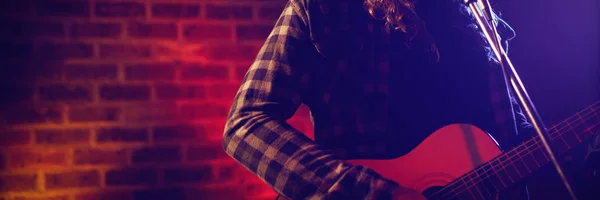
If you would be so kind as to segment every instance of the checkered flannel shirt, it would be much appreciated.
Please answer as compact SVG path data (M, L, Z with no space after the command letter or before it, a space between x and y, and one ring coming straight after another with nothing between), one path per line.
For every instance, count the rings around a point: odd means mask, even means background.
M343 94L331 93L338 77L315 74L314 68L326 68L340 73L348 70L354 62L347 60L339 60L318 64L320 52L327 51L315 38L318 34L329 32L328 27L320 16L329 13L342 13L348 10L348 1L290 0L247 73L235 98L228 117L223 140L223 145L226 152L242 165L268 184L278 193L292 199L390 199L398 184L381 176L368 168L347 163L343 159L353 157L371 157L385 154L386 145L380 133L385 129L380 113L387 109L387 102L373 102L370 107L360 107L355 105L337 104L334 99L344 99ZM495 67L491 74L492 99L495 105L496 120L500 125L496 135L516 134L515 113L509 99L508 90L499 68ZM302 103L321 109L325 108L334 114L324 117L315 116L315 142L285 122L291 118ZM387 92L384 78L378 78L377 82L365 83L365 92ZM381 56L370 68L379 69L376 73L387 73L389 56ZM383 33L371 24L369 30L376 34ZM348 113L340 112L348 108L354 116L349 120ZM336 27L345 27L345 24L336 22ZM335 51L345 51L342 46ZM319 124L319 120L329 121ZM332 145L336 140L340 145ZM353 20L337 19L348 22ZM353 138L352 142L344 138Z

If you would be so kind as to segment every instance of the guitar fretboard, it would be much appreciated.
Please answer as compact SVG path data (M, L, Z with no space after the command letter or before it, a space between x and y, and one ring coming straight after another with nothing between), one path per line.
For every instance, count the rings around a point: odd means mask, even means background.
M455 180L439 191L429 196L429 199L448 199L455 196L463 196L468 198L477 197L482 198L491 197L515 183L528 176L542 166L550 162L550 158L546 152L540 137L536 136L510 150ZM586 140L596 133L600 132L600 101L593 104L585 109L548 129L548 133L552 140L552 149L558 154L562 154Z

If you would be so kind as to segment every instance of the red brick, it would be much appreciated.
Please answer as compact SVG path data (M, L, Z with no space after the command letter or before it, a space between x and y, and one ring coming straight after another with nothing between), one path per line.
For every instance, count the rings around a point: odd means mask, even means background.
M111 186L136 185L153 185L157 183L157 175L156 171L148 169L120 169L118 170L111 170L106 173L106 185Z
M92 89L90 86L76 85L69 85L57 84L55 85L51 85L41 86L39 89L39 99L47 101L92 101Z
M102 100L110 101L125 100L149 100L150 94L150 87L143 85L105 85L100 87L100 96Z
M225 122L226 118L220 118L220 120L215 122L211 122L210 124L205 125L206 134L207 136L207 140L212 142L213 141L219 141L222 139L223 135L223 127L225 127Z
M130 37L137 38L144 38L167 39L173 39L177 38L178 32L177 26L173 23L130 23L128 26L128 33Z
M138 65L126 66L125 71L125 79L128 80L175 80L175 69L172 65L166 64L141 64L143 65Z
M243 180L240 180L244 183L265 183L257 177L256 176L255 174L248 170L238 170L237 172L239 177ZM227 166L227 164L234 165L236 165L235 161L234 163L228 163L225 165L223 166Z
M94 193L90 193L78 194L75 196L75 200L117 200L115 199L122 200L132 200L133 198L133 193L128 191L102 191L104 192Z
M74 152L73 162L77 165L85 165L90 164L94 165L105 164L127 164L128 158L125 150L113 150L91 149L76 149Z
M122 58L120 59L127 58L147 58L151 56L151 45L125 45L117 44L115 45L100 45L99 49L101 58Z
M97 138L98 143L117 142L148 142L148 130L144 128L112 128L110 129L101 129L97 130Z
M7 61L6 65L3 65L7 68L15 67L10 70L16 70L12 72L14 73L6 74L5 76L9 75L13 77L2 77L2 80L6 83L15 83L38 80L40 82L51 82L62 81L63 73L64 69L64 61L60 60L28 59L20 58L16 58L22 61ZM8 86L13 88L16 86ZM30 87L28 86L21 86L24 87Z
M154 54L161 57L166 58L179 58L185 55L185 53L190 50L186 50L186 45L175 44L171 43L155 43L155 45ZM173 65L175 66L179 66L180 61L175 61Z
M94 54L92 45L88 44L57 44L48 43L41 45L35 54L40 59L44 59L57 60L71 58L91 58Z
M138 190L134 192L134 200L139 200L160 199L178 199L176 200L182 199L186 199L185 192L186 191L182 188L176 187L172 187L168 188L158 188L148 189ZM201 198L196 198L199 199L203 199Z
M33 174L23 174L21 175L0 175L0 191L4 192L13 191L15 192L20 191L34 191L38 188L36 188L36 183L37 175Z
M0 155L0 171L2 171L6 170L8 166L7 167L8 163L8 159L5 155L1 154Z
M43 196L25 197L15 197L14 200L69 200L69 196L67 195L53 195L49 196Z
M241 187L228 187L226 188L191 188L187 191L188 195L188 199L197 199L208 200L237 199L251 199L256 200L253 198L248 198L244 193L244 189ZM271 198L274 199L276 198Z
M231 26L225 25L197 25L185 25L183 29L183 35L185 39L189 42L201 42L211 40L226 40L228 41L232 39L234 31Z
M120 36L122 31L121 25L116 23L91 23L87 22L89 23L72 24L70 28L70 36L74 38L86 37L109 38L115 38Z
M258 11L258 19L262 21L272 21L274 22L279 18L283 11L284 7L281 5L279 6L268 6L260 7Z
M158 103L138 103L127 105L124 108L123 118L126 123L145 123L159 121L177 121L179 117L176 102L172 101L165 101Z
M176 99L201 99L206 97L206 90L203 86L193 85L186 85L164 84L154 85L157 99L161 100Z
M58 167L66 165L66 152L57 150L48 149L44 151L17 151L8 153L9 165L8 167L12 169L35 168Z
M229 157L225 152L222 146L220 145L204 145L200 146L189 146L187 150L187 160L190 161L197 161L206 162L212 160L225 158L229 158Z
M150 147L148 148L144 148L135 150L132 155L132 160L134 164L145 163L166 163L181 162L181 156L179 147Z
M0 146L5 147L14 146L25 145L30 144L32 139L30 134L29 131L24 131L10 130L8 131L0 131Z
M210 98L215 98L233 100L240 86L240 84L220 84L218 85L213 85L208 87L208 94Z
M67 80L113 80L117 79L117 66L113 64L97 64L95 65L69 65L64 67L65 76Z
M135 18L139 19L145 17L145 7L142 3L126 2L97 2L95 5L95 15L99 17L118 17Z
M121 112L122 112L120 108L112 107L86 107L84 108L71 108L68 113L68 117L69 121L73 123L84 122L104 121L111 122L118 121L120 117Z
M203 126L180 125L178 126L165 126L155 127L153 131L154 142L157 143L163 142L184 141L191 141L201 139L205 137L205 131Z
M272 25L267 26L263 25L238 25L236 28L236 35L238 40L248 40L265 41L269 35L270 32L272 31L273 27Z
M251 198L255 200L269 200L276 199L277 195L272 189L271 191L267 191L257 196L247 196L245 197Z
M88 18L90 15L90 5L88 2L84 2L71 0L71 1L60 0L58 1L37 1L37 11L36 11L39 16L48 17L83 17Z
M3 28L0 31L0 37L4 38L31 37L38 37L42 36L53 37L61 38L65 36L65 32L64 25L59 22L44 22L36 21L38 22L26 21L13 21L1 23Z
M246 75L248 71L251 64L247 64L243 65L237 65L235 68L235 75L234 80L243 80L243 79Z
M60 124L64 122L62 118L62 113L64 109L61 107L25 107L17 106L15 107L7 108L5 113L11 113L9 118L3 119L6 123L11 124L19 124L38 123L43 124L41 123L54 124Z
M169 184L174 183L185 183L204 182L208 182L214 179L211 166L200 166L198 167L189 167L169 168L164 170L164 179L165 183Z
M240 180L244 180L243 175L248 174L243 170L247 170L235 162L234 165L223 165L218 167L218 171L216 174L215 181L222 181L224 182L233 180L235 181Z
M198 80L228 80L229 74L229 69L225 66L202 66L198 64L186 64L181 70L181 80L191 80L193 81Z
M62 145L64 144L68 144L89 143L89 137L90 131L87 129L45 129L41 130L35 130L35 140L37 144L58 144Z
M100 187L100 174L96 171L71 171L73 172L55 173L49 173L45 175L45 188L49 190L75 188L96 187Z
M152 18L167 18L171 19L188 18L194 18L199 16L200 12L200 6L198 5L185 4L167 3L156 3L152 5Z
M198 56L213 60L234 61L253 61L256 57L261 47L254 45L241 45L225 44L220 45L215 45L200 49L194 52Z
M201 119L205 119L224 118L227 116L229 108L228 106L215 105L211 104L186 104L188 105L183 105L180 109L183 118L186 119L192 120Z
M252 8L251 6L226 5L210 5L210 4L206 6L206 18L210 20L226 20L230 19L241 20L251 20L253 15Z

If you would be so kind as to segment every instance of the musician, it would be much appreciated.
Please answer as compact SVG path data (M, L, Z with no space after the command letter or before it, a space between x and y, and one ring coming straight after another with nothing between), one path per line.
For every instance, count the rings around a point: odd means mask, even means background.
M254 62L250 67L236 96L228 116L223 141L224 151L271 186L285 199L425 199L420 193L392 181L363 166L351 164L343 160L354 159L376 159L395 158L406 154L437 129L452 123L468 123L487 131L506 149L514 145L515 136L531 129L509 91L498 64L472 16L460 0L289 0L276 24ZM286 123L302 103L309 107L314 126L314 141ZM497 26L506 43L514 34L506 23L495 15ZM525 187L518 187L509 199L528 199Z

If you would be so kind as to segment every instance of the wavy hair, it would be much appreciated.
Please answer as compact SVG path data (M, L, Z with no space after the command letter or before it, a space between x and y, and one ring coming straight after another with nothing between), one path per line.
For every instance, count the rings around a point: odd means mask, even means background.
M439 53L435 43L432 37L426 29L423 21L416 15L415 6L416 0L364 0L364 6L372 17L379 20L383 20L395 30L400 30L406 34L405 41L405 45L415 48L419 48L431 55L431 57L435 62L439 61Z
M415 0L365 0L364 4L368 11L371 16L378 19L385 20L389 24L396 30L400 30L404 32L408 32L408 25L404 20L406 16L415 13Z
M425 40L429 40L427 30L425 30L424 23L417 15L415 5L417 0L364 0L364 5L371 16L379 20L383 20L395 30L400 30L408 35L408 42L409 42L419 36L424 36ZM459 6L460 2L459 0L452 0L451 3L457 6L455 11L448 10L448 11L458 13L468 17L464 18L462 17L453 19L454 23L460 23L455 25L463 27L466 33L474 36L486 53L489 60L491 61L498 62L493 54L492 50L488 45L484 35L479 29L474 19L466 6ZM494 12L493 17L494 25L497 26L502 25L509 32L507 38L504 38L504 46L508 52L508 41L514 38L516 34L510 25L503 20ZM457 15L451 15L455 17Z

